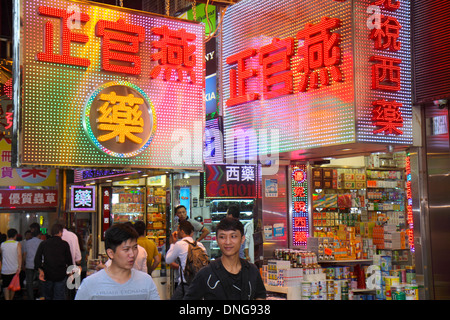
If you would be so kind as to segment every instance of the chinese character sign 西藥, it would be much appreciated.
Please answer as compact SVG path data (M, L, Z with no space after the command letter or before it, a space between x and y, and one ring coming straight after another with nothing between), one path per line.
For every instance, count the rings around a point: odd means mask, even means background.
M257 167L254 165L219 165L207 164L205 172L205 196L208 198L256 198L257 182Z

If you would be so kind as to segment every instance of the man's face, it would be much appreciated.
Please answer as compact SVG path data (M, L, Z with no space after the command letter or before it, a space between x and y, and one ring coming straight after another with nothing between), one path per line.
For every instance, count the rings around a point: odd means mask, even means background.
M131 270L133 268L135 260L138 254L137 241L136 239L129 239L121 244L116 248L115 253L112 249L108 249L108 254L114 264L120 268L125 269Z
M186 220L187 216L186 208L182 207L178 209L175 214L178 216L179 220L179 221L183 221Z
M224 256L231 256L239 253L241 245L245 241L245 237L240 234L242 233L238 230L230 230L226 231L222 230L218 230L217 235L217 242L219 247L221 251Z

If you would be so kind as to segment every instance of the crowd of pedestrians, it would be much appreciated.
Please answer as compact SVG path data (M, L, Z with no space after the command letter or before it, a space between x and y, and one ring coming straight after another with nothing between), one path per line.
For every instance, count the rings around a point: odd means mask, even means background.
M23 242L19 241L17 230L10 228L0 246L2 291L5 300L13 299L15 292L7 289L15 274L23 273L25 299L68 300L159 300L160 296L151 274L162 261L154 242L145 236L145 223L141 221L115 224L105 232L105 249L108 260L98 265L95 273L83 279L78 287L69 286L67 278L73 276L81 262L81 253L77 235L66 229L63 221L57 221L51 228L51 236L46 239L41 235L39 223L32 223ZM206 300L210 299L223 300L242 300L265 299L266 291L259 271L248 254L248 238L252 236L253 230L247 231L239 219L239 208L229 207L228 215L219 222L216 229L216 240L221 252L221 257L214 260L209 259L206 248L200 242L210 231L197 221L187 218L185 206L177 206L174 211L178 220L169 239L170 247L165 256L165 263L177 272L175 287L171 300Z

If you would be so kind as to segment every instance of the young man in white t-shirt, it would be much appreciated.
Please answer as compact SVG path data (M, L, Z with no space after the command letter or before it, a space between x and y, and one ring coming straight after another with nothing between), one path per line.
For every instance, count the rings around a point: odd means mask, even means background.
M105 244L106 252L111 261L110 266L84 279L76 294L75 300L159 300L160 298L155 284L151 276L146 273L133 268L138 252L137 241L138 235L134 228L126 224L115 224L105 232Z

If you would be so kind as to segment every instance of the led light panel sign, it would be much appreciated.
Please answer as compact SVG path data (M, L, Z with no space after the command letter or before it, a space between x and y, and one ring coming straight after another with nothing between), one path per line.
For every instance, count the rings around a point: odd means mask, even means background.
M235 151L237 132L247 131L260 136L263 129L278 129L280 133L279 152L359 142L370 142L400 144L412 144L411 58L410 45L410 1L376 0L283 0L279 1L243 0L227 9L223 22L222 51L221 66L222 70L224 122L226 156ZM266 148L259 144L259 153ZM250 152L257 153L257 147Z
M294 247L299 246L306 246L309 233L309 231L308 186L307 168L306 165L294 165L290 167L292 172L291 181L292 215L292 244Z
M54 0L14 0L14 24L18 27L14 39L16 47L20 50L17 54L16 81L21 81L21 91L17 90L14 103L15 113L20 115L14 125L17 142L15 146L15 165L31 165L85 167L130 167L198 169L202 167L202 152L205 115L204 92L204 25L175 18L170 18L122 8L82 1Z
M77 186L73 185L71 188L71 198L70 207L71 211L96 211L96 205L95 201L96 197L96 186Z

